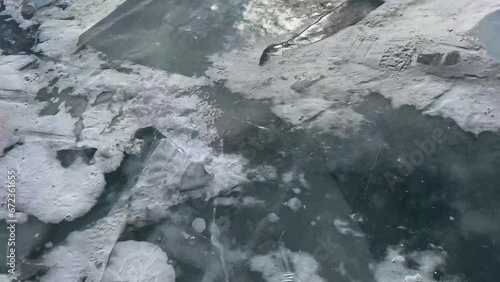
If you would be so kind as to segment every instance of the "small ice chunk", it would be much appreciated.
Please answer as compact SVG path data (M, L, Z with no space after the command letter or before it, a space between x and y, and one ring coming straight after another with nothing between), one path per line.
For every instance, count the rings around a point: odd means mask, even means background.
M305 188L310 189L310 186L305 178L305 174L303 173L302 172L299 176L299 180L300 182Z
M221 197L220 198L216 198L214 201L214 205L217 206L230 206L235 205L237 204L237 200L233 198Z
M109 148L106 148L100 151L100 155L105 158L109 158L113 157L114 153L114 149L111 147L107 147Z
M290 172L286 172L281 175L281 178L283 182L288 184L292 182L294 179L294 172L292 171L288 171Z
M297 188L292 188L292 190L296 195L297 193L297 195L301 193L301 189Z
M202 233L206 228L206 223L204 219L202 218L195 218L191 225L194 230L199 233Z
M295 198L291 198L287 203L287 205L292 211L296 211L298 210L302 207L302 203L298 198L294 197Z
M348 274L347 269L346 271L345 265L342 261L339 265L338 269L339 273L343 276L347 276Z
M215 4L213 5L209 8L213 11L214 11L218 10L218 6Z
M404 281L405 282L422 282L423 280L422 276L421 275L417 273L416 275L412 276L407 276Z
M258 206L263 204L264 202L253 197L248 196L240 199L234 198L227 198L223 197L215 199L214 201L214 205L219 206Z
M242 202L243 205L246 206L251 206L262 205L264 202L253 197L247 196L245 197L243 197Z
M275 213L271 213L267 216L269 220L269 221L274 223L275 222L279 221L280 219Z
M28 220L28 214L26 213L20 212L16 212L15 215L16 215L16 219L18 224L23 224L27 222Z

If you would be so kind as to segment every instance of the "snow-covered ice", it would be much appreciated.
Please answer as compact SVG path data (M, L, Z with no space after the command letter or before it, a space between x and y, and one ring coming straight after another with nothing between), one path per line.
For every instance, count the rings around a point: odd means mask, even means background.
M124 281L137 282L147 281L156 282L175 282L175 270L169 263L168 255L157 246L147 242L125 241L116 244L112 252L101 281L106 282Z

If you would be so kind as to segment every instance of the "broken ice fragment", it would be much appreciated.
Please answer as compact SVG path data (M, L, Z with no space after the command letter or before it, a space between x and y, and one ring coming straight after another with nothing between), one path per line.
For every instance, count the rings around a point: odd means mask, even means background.
M469 34L477 38L484 45L487 52L492 56L500 60L500 31L499 27L500 17L500 10L497 10L484 18L471 30Z
M199 233L202 233L206 228L206 223L204 219L202 218L196 218L192 223L191 225L194 230Z
M157 246L151 243L146 242L128 241L118 242L114 247L104 274L101 281L104 282L129 281L170 282L175 282L175 269L169 264L167 254Z
M406 277L404 282L423 282L423 279L421 275L419 274L417 274L413 276L408 276Z

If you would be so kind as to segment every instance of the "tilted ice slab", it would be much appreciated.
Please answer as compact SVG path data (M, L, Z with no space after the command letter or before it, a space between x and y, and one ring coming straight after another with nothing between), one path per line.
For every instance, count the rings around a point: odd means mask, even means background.
M251 0L245 7L242 15L242 19L235 24L238 31L244 37L249 37L250 42L253 42L264 39L287 35L297 30L307 24L311 24L319 15L341 4L342 0L329 1L327 4L323 1L285 1Z
M178 145L178 149L191 156L189 160L196 164L202 163L210 177L204 180L183 185L185 193L163 194L165 190L154 186L155 192L142 199L141 187L133 188L132 206L141 212L148 209L150 195L168 200L157 204L160 210L191 197L211 197L223 190L241 183L242 158L236 155L215 155L209 144L215 140L213 121L218 114L209 104L187 91L190 87L208 84L207 80L179 76L124 62L111 62L92 48L78 49L77 44L79 35L117 7L123 1L85 1L81 0L64 10L50 6L36 11L33 18L28 21L19 16L20 1L9 1L9 10L19 22L27 26L34 23L40 23L39 44L34 48L45 55L42 59L32 56L0 56L0 67L5 76L0 77L0 110L2 121L2 149L9 148L0 163L3 170L13 168L19 170L18 208L46 222L55 223L80 217L89 211L100 196L105 185L104 174L115 170L122 160L125 151L135 151L129 140L140 127L153 126L167 136L169 141ZM51 268L41 281L80 281L86 277L87 281L100 281L110 253L128 218L136 218L121 210L101 220L87 230L71 232L64 244L57 246L44 256L44 264ZM76 159L67 168L55 157L63 150L80 150L85 148L96 150L92 160ZM187 162L177 179L186 173L199 174L200 166L190 167ZM169 164L159 161L151 163L150 167ZM140 212L141 219L151 219ZM173 164L164 168L176 170ZM0 195L3 201L5 197L3 190ZM173 152L164 146L165 151Z
M45 282L76 282L83 281L96 282L101 281L111 252L115 244L125 227L127 215L126 210L118 210L112 214L98 221L91 227L82 231L75 231L68 235L66 242L62 245L55 247L43 257L43 263L49 267L48 272L42 276L40 281Z
M57 115L39 116L45 105L33 100L37 95L37 88L44 86L46 79L53 79L50 74L46 76L46 70L52 68L59 71L61 75L72 70L52 62L42 62L31 56L0 56L0 69L7 74L0 79L3 86L0 90L0 109L2 120L2 152L6 146L11 146L0 163L0 167L6 171L10 169L17 170L18 176L17 202L19 210L33 215L45 222L57 223L65 219L71 220L85 214L95 203L105 185L104 173L113 171L120 163L123 155L119 148L115 150L116 138L107 139L102 137L92 138L86 142L77 142L75 134L75 124L78 119L73 118L63 106ZM58 151L87 148L100 147L91 164L85 164L77 160L66 169L56 158ZM24 70L22 67L43 64L37 69ZM121 140L128 140L132 134L125 132ZM0 196L3 204L6 191L2 189ZM101 150L109 150L107 157L101 156ZM100 123L101 130L105 128L106 121Z
M88 44L102 51L112 58L123 59L189 76L202 74L210 64L207 60L208 55L253 44L258 41L274 42L277 36L283 36L304 28L319 19L320 15L333 10L340 5L345 4L348 0L336 0L327 3L321 0L305 1L230 0L198 1L187 2L180 0L150 0L146 1L127 1L108 16L80 36L79 44ZM345 23L349 25L353 14L348 12ZM295 43L308 42L298 39ZM368 3L368 0L354 2Z
M258 60L265 45L229 53L213 58L215 66L206 73L214 79L227 79L226 86L234 92L239 92L251 98L272 100L274 104L273 111L279 116L297 125L324 130L332 120L324 117L337 117L339 123L349 125L351 119L357 121L349 126L351 131L356 129L360 122L353 112L352 107L372 92L377 92L392 100L394 106L413 105L427 114L453 118L462 129L478 134L484 131L500 132L500 97L497 90L500 86L499 64L467 34L482 18L498 9L498 2L493 0L467 1L427 0L423 1L404 0L388 2L372 12L361 22L317 43L287 52L279 57L271 57L270 62L262 67L258 66ZM302 119L304 112L315 113Z

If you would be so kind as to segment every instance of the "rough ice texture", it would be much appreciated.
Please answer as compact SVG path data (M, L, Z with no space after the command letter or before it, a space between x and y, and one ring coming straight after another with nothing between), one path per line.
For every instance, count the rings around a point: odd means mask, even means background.
M184 93L187 88L207 84L205 79L188 78L122 62L111 62L92 48L80 49L76 46L80 34L114 9L121 1L86 1L80 0L65 10L54 7L43 8L35 12L33 21L40 23L40 43L35 48L46 55L42 59L31 56L0 56L1 79L0 98L0 111L2 119L2 150L15 142L16 134L23 138L23 145L17 145L2 158L1 169L12 168L19 169L19 208L47 222L58 222L64 219L73 219L84 214L94 205L104 186L104 174L117 169L123 157L123 152L130 148L129 140L138 129L151 125L183 145L183 149L193 156L192 161L203 162L208 173L214 174L213 180L208 183L206 197L212 196L231 185L235 185L243 179L238 173L242 164L239 156L214 156L209 144L213 141L215 131L211 124L216 113L196 96ZM40 281L58 282L100 281L107 263L109 254L123 229L128 213L117 213L100 221L91 229L70 233L65 244L54 247L44 258L44 263L52 268ZM57 151L93 148L97 149L92 160L76 160L65 169L57 158ZM160 203L162 209L179 202L190 196L177 193L169 203ZM158 200L163 193L159 188L155 196ZM196 130L199 134L195 140L191 137ZM140 210L147 210L144 205Z
M114 114L109 111L92 112L91 116L103 118L98 123L86 124L87 130L94 129L93 134L76 134L76 125L82 117L81 113L75 114L77 105L70 100L57 104L58 100L63 98L61 92L68 90L70 97L77 97L83 91L99 91L91 76L100 66L95 53L85 56L71 55L76 50L67 48L71 43L65 45L57 38L46 36L44 46L58 46L61 55L56 58L47 57L42 59L27 55L0 56L0 71L5 74L1 77L0 102L0 109L2 121L2 147L17 142L4 156L0 165L3 170L12 169L18 170L18 180L17 199L19 209L35 216L45 222L56 223L65 219L71 220L86 213L95 203L105 185L104 174L117 168L121 161L123 154L119 147L109 158L95 158L90 165L77 160L65 169L56 158L57 151L81 148L92 148L105 149L129 139L133 132L134 126L113 136L105 136L101 134L108 126ZM60 32L44 25L48 18L33 18L42 24L41 32L54 34ZM57 95L47 98L43 97L44 89ZM81 21L80 26L81 30L71 30L77 34L87 27ZM12 136L13 129L22 142L15 141ZM61 12L60 8L50 7L45 9ZM17 8L15 1L10 1L7 5ZM10 10L15 19L19 10ZM1 191L0 198L4 202L5 191ZM50 114L46 109L55 104ZM89 24L92 17L85 17ZM65 40L71 41L70 33ZM39 49L49 55L48 50ZM67 25L66 31L72 26Z
M116 8L122 1L75 1L65 10L52 6L35 11L32 21L39 23L39 43L35 47L36 51L44 53L45 57L41 58L26 55L12 56L0 56L0 72L7 74L0 78L0 110L2 121L0 133L0 144L2 151L17 142L18 135L24 142L22 146L17 145L2 158L1 168L16 168L22 170L19 180L25 188L20 191L20 209L46 222L56 223L66 219L70 220L85 214L95 203L104 188L104 174L115 170L120 164L124 152L131 147L130 140L137 129L148 126L153 126L179 144L192 158L195 163L203 162L207 173L198 183L185 183L184 190L195 191L184 196L174 192L170 203L160 203L160 210L194 196L210 197L241 182L240 170L243 164L241 157L234 155L215 155L209 144L215 140L215 130L213 124L217 112L197 96L187 91L191 87L209 84L206 79L189 78L123 62L113 62L92 48L79 49L77 45L79 35ZM76 162L64 169L56 159L56 151L73 150L79 148L93 148L98 149L90 163ZM171 197L158 189L149 193L157 199ZM16 1L10 1L9 12L17 19ZM139 203L146 203L147 199L136 196ZM208 193L196 191L203 186ZM142 206L137 209L144 211L148 207Z
M296 32L308 24L314 22L321 13L329 10L343 2L343 0L338 0L330 1L326 7L325 2L316 0L310 1L299 1L295 0L289 1L277 0L279 1L259 0L252 0L245 6L241 20L234 25L243 36L253 42L267 38L267 39L280 36L288 35L292 32Z
M265 0L255 0L248 3L243 13L243 20L238 23L237 27L243 35L253 31L262 36L264 35L277 36L293 31L302 25L304 19L296 17L286 3L279 1L274 2L273 5L269 5L269 1Z
M215 66L206 73L215 79L227 79L226 86L235 92L239 92L253 98L271 100L274 104L273 111L279 116L295 125L330 130L331 120L327 117L336 117L341 130L345 132L350 121L354 121L353 127L362 122L359 117L351 115L349 110L367 95L376 92L392 100L394 106L412 105L426 114L453 118L462 129L477 134L484 131L500 132L500 97L497 90L500 86L499 73L500 65L467 34L483 17L498 9L498 2L494 0L466 1L427 0L421 1L404 0L387 2L358 23L322 41L271 58L269 63L261 67L257 63L265 45L235 51L213 58ZM309 119L303 112L313 113ZM338 115L340 108L345 112Z
M23 5L23 0L4 0L3 3L5 5L6 9L4 13L4 14L8 14L12 16L14 20L20 24L20 27L25 29L35 24L33 21L27 20L22 17L21 12Z
M168 262L168 257L166 253L162 251L159 247L151 243L146 242L128 241L116 243L110 258L103 277L101 281L104 282L127 281L132 282L141 282L145 281L152 282L175 282L175 273L174 269Z
M344 220L339 219L335 219L333 224L334 224L336 230L340 233L344 235L352 236L357 237L364 237L364 234L349 227L349 222Z
M79 282L83 281L94 282L102 281L103 275L111 252L115 244L125 227L126 221L126 211L120 210L98 221L91 227L83 231L73 231L67 238L65 244L56 247L43 257L45 265L50 267L48 272L42 277L40 281L45 282Z

